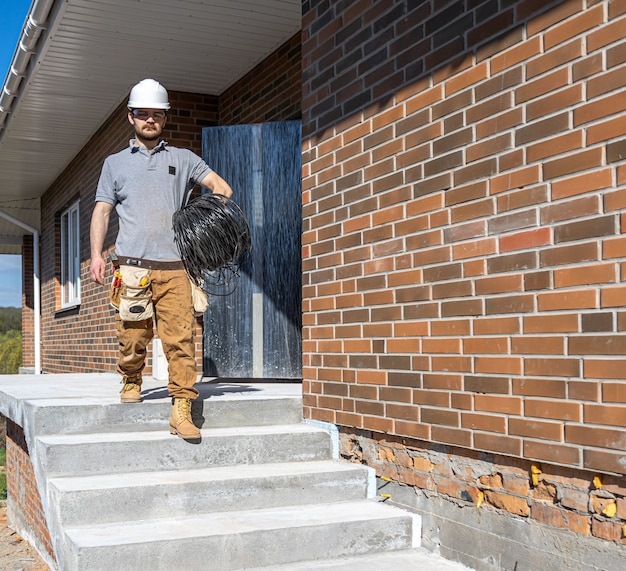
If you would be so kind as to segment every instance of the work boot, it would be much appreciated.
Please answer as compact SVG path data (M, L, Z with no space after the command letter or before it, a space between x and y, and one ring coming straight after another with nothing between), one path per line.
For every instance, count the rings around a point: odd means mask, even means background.
M172 398L172 412L170 420L170 433L176 435L186 440L199 440L201 436L201 432L193 423L191 416L191 400L187 398Z
M122 403L138 403L142 401L141 392L141 387L142 381L141 377L134 377L124 376L121 382L123 383L120 399Z

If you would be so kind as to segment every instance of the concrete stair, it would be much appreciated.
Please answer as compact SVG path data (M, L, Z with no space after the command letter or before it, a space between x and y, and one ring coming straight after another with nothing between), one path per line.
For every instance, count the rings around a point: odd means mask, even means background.
M393 562L393 570L421 568L414 565L426 556L418 548L422 523L419 517L376 500L372 470L332 458L333 442L329 431L302 421L300 386L292 383L233 385L206 382L199 385L201 397L194 405L193 414L202 431L201 443L191 444L169 434L167 426L171 406L161 383L144 383L146 399L140 404L120 405L117 393L102 395L66 395L67 389L57 391L55 398L33 398L23 394L8 403L17 422L23 422L58 562L62 571L159 571L232 570L256 568L297 569L330 568L347 557L345 569L366 569L369 562L378 569L387 568L375 558L386 554L404 557L406 567ZM437 569L431 559L422 569Z

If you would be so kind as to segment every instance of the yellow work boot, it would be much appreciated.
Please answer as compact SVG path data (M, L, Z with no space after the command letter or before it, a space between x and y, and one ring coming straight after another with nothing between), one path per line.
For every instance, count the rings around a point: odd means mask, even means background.
M138 403L142 401L141 392L141 387L142 381L141 377L134 377L124 376L121 382L123 383L120 399L122 403Z
M201 432L193 423L191 416L191 400L187 398L174 398L172 401L172 412L170 420L170 433L181 437L186 440L199 440L201 436Z

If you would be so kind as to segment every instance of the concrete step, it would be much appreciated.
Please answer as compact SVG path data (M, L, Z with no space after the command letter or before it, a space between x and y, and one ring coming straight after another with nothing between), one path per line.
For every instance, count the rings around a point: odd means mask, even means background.
M201 443L192 444L164 431L148 431L131 434L123 433L109 433L43 436L35 439L37 455L48 477L77 476L168 470L180 470L193 469L199 466L230 466L238 464L260 464L274 462L308 461L329 459L331 454L331 439L326 431L301 423L302 424L203 429Z
M323 461L231 466L199 469L57 478L50 480L49 489L52 504L57 506L60 522L66 526L100 524L120 522L130 518L140 520L217 512L260 509L275 507L366 499L367 495L368 471L364 466L329 460Z
M35 433L41 435L79 434L105 432L130 432L160 430L167 428L171 410L171 403L169 398L154 400L148 399L139 404L103 403L95 399L84 398L80 399L58 399L40 400L33 402L30 413L29 426L33 427ZM232 393L220 394L215 387L213 395L206 387L203 392L204 397L192 403L192 416L196 425L202 428L212 428L254 426L297 423L302 420L302 397L276 397L263 393L247 395L245 399L237 399Z
M409 549L413 547L414 528L419 528L419 519L402 510L371 500L358 502L300 506L215 514L71 528L65 530L69 542L65 569L69 571L86 570L170 571L178 569L189 571L229 571L262 566L358 555L366 553Z
M344 557L314 561L250 568L245 571L472 571L467 567L460 563L447 560L422 548L370 554L354 557Z

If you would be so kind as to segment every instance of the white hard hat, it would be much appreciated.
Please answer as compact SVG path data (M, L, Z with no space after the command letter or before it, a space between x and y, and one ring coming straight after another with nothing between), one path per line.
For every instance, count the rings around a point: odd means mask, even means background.
M131 90L127 108L132 109L141 108L162 109L166 110L170 109L167 91L160 83L153 79L144 79L134 86Z

